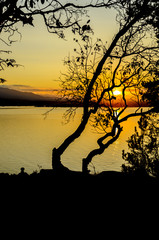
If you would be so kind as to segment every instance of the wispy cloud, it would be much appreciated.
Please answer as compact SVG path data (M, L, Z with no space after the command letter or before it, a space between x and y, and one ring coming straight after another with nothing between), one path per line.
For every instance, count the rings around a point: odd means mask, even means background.
M28 90L30 89L27 90L31 91L35 92L33 91L40 92L47 92L45 91L50 92L55 92L60 91L58 89L54 89L44 88L31 88L33 89Z

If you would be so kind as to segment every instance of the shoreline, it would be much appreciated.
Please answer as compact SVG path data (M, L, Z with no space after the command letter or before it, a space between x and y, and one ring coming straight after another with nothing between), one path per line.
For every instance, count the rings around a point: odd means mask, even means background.
M0 174L0 180L1 184L5 183L6 182L12 182L16 181L18 183L25 182L27 183L36 181L37 182L43 181L47 181L51 183L55 180L63 180L67 181L72 180L76 181L80 183L89 181L96 182L100 182L100 183L108 185L108 183L119 185L120 184L126 185L130 184L134 185L141 184L145 185L147 184L154 185L154 184L159 186L159 179L152 177L148 175L130 174L127 174L120 171L103 171L99 173L95 174L85 174L79 171L74 171L70 170L62 172L59 172L52 169L41 169L40 172L34 172L30 174L24 171L24 168L20 168L22 169L20 173L16 174L3 173L2 171ZM73 186L74 182L72 182Z

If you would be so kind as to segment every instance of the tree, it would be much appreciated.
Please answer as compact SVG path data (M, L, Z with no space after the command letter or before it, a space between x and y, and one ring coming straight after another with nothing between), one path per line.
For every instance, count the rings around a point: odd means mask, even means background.
M158 30L158 15L156 15L159 8L159 4L154 1L143 0L141 1L121 1L114 5L117 11L117 20L119 25L119 29L109 46L105 47L99 38L95 45L91 43L90 37L86 34L81 38L84 43L83 48L79 41L75 38L80 50L75 49L76 57L66 59L65 63L67 64L69 70L62 82L64 97L72 98L82 102L83 106L83 113L81 122L75 131L57 148L53 148L52 162L53 168L57 170L65 170L60 160L60 157L66 149L75 139L79 137L84 130L89 120L93 118L94 126L104 130L103 136L98 139L97 143L99 147L91 151L83 161L83 172L88 173L88 165L96 154L102 154L107 147L119 138L122 129L121 124L131 117L143 115L157 110L157 106L150 108L146 111L141 110L142 90L143 87L142 82L150 78L153 82L153 74L157 66L158 52L158 35L156 35ZM134 113L123 116L128 105L128 91L133 97L138 107ZM121 100L122 104L117 104L119 99L115 94L118 88L121 93ZM151 43L145 40L147 38L151 39Z
M139 122L138 123L140 131L140 134L136 127L135 129L135 133L128 139L128 145L130 152L125 153L124 149L123 152L123 159L128 163L122 165L122 171L126 173L136 174L137 173L141 175L139 176L146 175L151 175L157 177L159 177L159 140L158 136L159 132L159 128L158 126L159 120L156 115L158 114L149 114L151 115L146 115L141 117Z

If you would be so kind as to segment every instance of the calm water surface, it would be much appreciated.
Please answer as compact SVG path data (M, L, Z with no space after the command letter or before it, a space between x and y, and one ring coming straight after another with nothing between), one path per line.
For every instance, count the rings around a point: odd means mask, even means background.
M82 109L78 109L74 120L65 125L63 123L63 115L66 109L64 108L57 108L50 112L45 119L44 114L51 108L19 107L12 108L10 107L0 107L0 131L1 135L0 140L0 172L19 173L21 167L25 167L25 170L30 173L41 168L51 168L51 156L53 147L58 147L68 135L74 131L78 125L81 117ZM122 163L124 163L122 156L122 149L127 149L127 145L126 141L128 138L134 131L134 126L136 125L139 118L134 118L129 120L123 125L124 128L119 139L105 151L105 153L94 158L93 162L96 172L99 172L105 170L115 170L120 171ZM97 147L96 141L100 134L95 133L90 125L89 125L79 139L75 140L64 153L62 157L62 161L64 165L73 170L81 170L81 159L87 156L88 153L95 147ZM134 109L130 108L126 110L131 113ZM93 173L93 166L89 166Z

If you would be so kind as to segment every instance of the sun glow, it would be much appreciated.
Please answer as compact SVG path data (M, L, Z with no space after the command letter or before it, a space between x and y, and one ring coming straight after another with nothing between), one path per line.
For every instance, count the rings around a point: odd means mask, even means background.
M113 91L113 95L118 96L116 95L121 95L121 91L118 90L114 90L116 91Z

